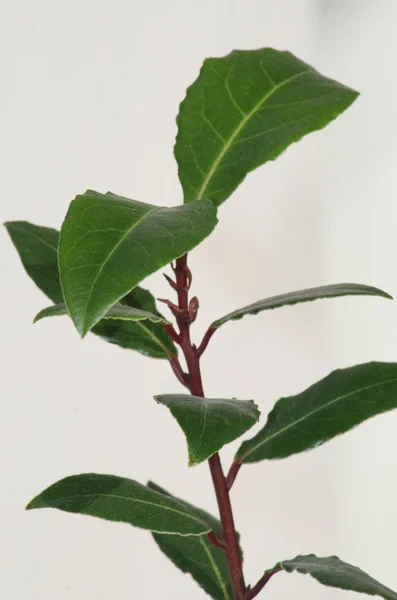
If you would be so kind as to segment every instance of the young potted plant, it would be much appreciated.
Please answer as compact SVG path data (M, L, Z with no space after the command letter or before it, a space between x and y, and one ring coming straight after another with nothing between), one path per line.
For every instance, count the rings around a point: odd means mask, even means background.
M278 295L254 302L213 321L199 344L192 341L191 326L199 312L199 298L191 296L193 277L188 265L188 254L212 233L222 212L220 208L251 170L278 157L287 147L309 133L323 128L353 103L358 93L324 76L289 53L266 48L252 51L235 51L224 57L205 60L198 79L191 85L180 107L175 152L185 203L171 208L144 203L112 193L86 192L72 200L60 232L19 220L5 224L28 274L53 303L36 315L35 322L50 316L68 315L82 338L89 332L123 348L132 349L150 357L167 360L184 390L155 396L156 402L167 407L186 436L190 466L207 460L219 508L219 518L173 495L151 481L146 485L122 476L89 473L66 477L44 490L29 503L27 509L47 507L119 521L151 531L160 549L183 571L189 573L214 600L250 600L258 596L272 577L282 571L309 574L322 584L397 600L397 594L359 569L333 556L300 555L267 568L256 583L249 585L244 579L242 550L235 526L230 492L241 468L249 463L281 459L316 447L371 417L397 407L397 363L372 362L335 371L296 396L278 399L260 432L242 442L228 471L224 470L218 451L244 434L260 419L259 407L251 400L206 397L199 362L211 339L226 323L268 310L318 299L352 295L391 296L377 288L355 283L342 283ZM171 298L159 299L170 309L168 318L159 313L153 295L139 285L147 276L171 264L165 276L171 288Z

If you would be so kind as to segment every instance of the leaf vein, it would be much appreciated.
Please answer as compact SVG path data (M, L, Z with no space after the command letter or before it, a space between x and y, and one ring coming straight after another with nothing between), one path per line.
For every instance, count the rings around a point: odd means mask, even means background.
M208 172L198 193L197 199L202 198L204 193L216 171L219 165L241 131L267 100L277 91L294 80L306 74L309 71L305 70L294 75L285 80L269 91L260 99L246 116L241 121L234 130L217 156Z
M243 460L255 451L273 439L284 433L293 427L298 425L307 419L338 402L361 392L374 388L396 382L397 378L396 377L389 380L375 383L340 396L334 399L320 407L315 409L285 426L258 443L240 458Z

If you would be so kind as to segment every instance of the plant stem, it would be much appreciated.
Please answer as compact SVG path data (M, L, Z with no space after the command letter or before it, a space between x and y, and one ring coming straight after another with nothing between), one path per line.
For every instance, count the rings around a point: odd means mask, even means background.
M197 353L198 357L200 357L206 349L209 342L213 334L215 333L216 329L212 327L209 327L209 328L206 332L201 343L198 348Z
M251 600L256 597L274 575L283 569L277 567L272 570L265 573L255 586L250 590L248 592L244 600Z
M226 543L225 552L235 600L243 600L246 592L241 560L230 499L219 455L217 452L208 460L215 490L220 514L223 532L223 537Z
M235 458L231 466L226 478L227 487L229 491L232 487L239 471L242 465L242 463L236 458Z
M234 520L227 483L218 452L208 460L218 505L222 527L222 545L226 558L233 592L234 600L244 600L246 593L246 589ZM199 350L191 343L190 334L190 323L188 293L192 277L187 265L187 255L177 259L174 270L176 277L176 289L178 296L178 310L175 314L180 333L178 341L186 361L188 371L187 380L182 382L189 390L192 395L204 397L204 393L200 369L200 357L205 348L206 344L202 344ZM174 362L173 366L174 372L176 366ZM179 372L179 378L181 382L181 373Z

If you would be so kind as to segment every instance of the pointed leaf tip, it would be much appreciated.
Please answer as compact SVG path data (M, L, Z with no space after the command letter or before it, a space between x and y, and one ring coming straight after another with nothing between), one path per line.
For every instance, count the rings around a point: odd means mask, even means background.
M183 535L190 536L201 535L210 531L211 527L200 514L191 512L174 499L149 488L133 480L115 476L89 473L67 477L50 486L32 500L27 506L27 510L49 507L72 513L84 514L112 521L123 522L145 529L162 533Z

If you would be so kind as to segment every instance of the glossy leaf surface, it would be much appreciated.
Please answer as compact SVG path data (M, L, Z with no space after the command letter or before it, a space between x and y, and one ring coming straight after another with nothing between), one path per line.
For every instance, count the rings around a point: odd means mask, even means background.
M318 299L338 297L352 295L378 296L390 299L393 298L385 292L375 287L358 284L346 283L342 283L301 290L283 294L264 299L236 310L217 320L210 326L213 328L218 328L230 320L237 320L242 318L246 315L255 315L265 310L274 309L289 305L294 305L299 303L313 301Z
M172 534L187 535L200 535L209 531L211 527L199 514L188 511L185 506L173 499L130 479L110 475L94 474L90 473L68 477L50 486L30 502L26 509L51 507L67 512L85 514L101 518L106 520L124 522L148 530Z
M397 408L397 363L388 363L372 362L340 370L335 371L303 392L295 396L282 398L278 401L269 416L265 427L252 439L244 442L236 455L241 462L255 462L267 459L283 458L318 446L334 437L343 433L375 415Z
M324 585L342 589L381 597L387 600L397 600L397 594L365 573L359 568L343 562L335 556L323 558L313 555L299 556L291 560L284 561L277 564L270 572L283 570L289 573L296 572L304 574L309 574L319 582Z
M149 312L134 308L121 304L116 304L104 315L103 319L109 319L129 321L133 321L150 320L157 323L160 322L167 322L166 320L159 316ZM34 322L37 322L44 318L56 316L69 316L69 313L65 303L60 303L48 307L40 311L35 317Z
M215 600L232 600L233 596L229 578L227 564L224 551L216 547L208 540L207 536L193 536L185 537L154 533L153 537L161 550L180 570L191 575L198 584ZM221 533L221 525L219 520L205 512L205 519L216 533ZM164 494L169 495L166 491L150 481L148 487ZM198 510L191 505L177 498L188 510Z
M257 422L260 414L256 405L252 400L245 401L233 399L220 399L204 398L190 395L175 394L171 395L159 395L154 397L156 401L168 407L170 411L177 421L185 434L188 446L189 465L193 466L207 459L218 451L226 444L238 438Z
M63 303L63 296L59 278L57 252L59 237L59 232L54 229L39 226L26 222L18 221L6 223L6 227L17 250L25 270L40 289L55 303ZM123 348L135 350L152 358L166 359L168 353L176 355L177 351L170 337L164 329L161 324L148 321L144 322L130 322L102 320L93 328L92 332L109 342ZM162 315L157 311L155 299L149 291L142 288L137 287L122 299L121 303L127 306L156 314L162 319Z
M358 93L321 75L317 71L288 52L282 52L268 48L251 51L234 51L222 58L210 58L205 60L197 80L188 88L186 97L180 107L175 153L186 203L198 198L210 198L217 206L228 198L249 172L266 162L275 159L291 144L311 132L321 129L351 105Z
M165 208L134 201L111 193L103 194L88 190L85 194L77 196L71 203L60 233L59 254L60 277L65 300L70 314L80 335L84 336L104 315L116 303L149 275L192 249L210 234L217 223L216 210L211 202L207 200L173 208Z

